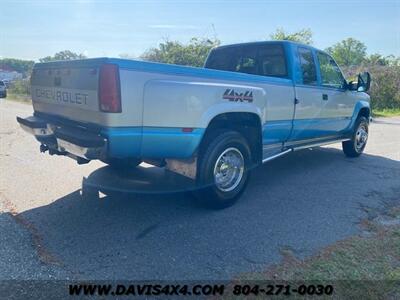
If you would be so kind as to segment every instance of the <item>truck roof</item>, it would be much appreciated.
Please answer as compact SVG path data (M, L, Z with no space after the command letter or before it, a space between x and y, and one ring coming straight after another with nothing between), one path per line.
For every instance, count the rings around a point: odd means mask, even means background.
M310 45L298 42L291 41L287 40L272 40L268 41L261 41L247 42L230 44L218 46L212 49L218 49L232 47L238 46L257 45L269 44L276 43L287 44L300 45L305 47L310 48L321 51L321 50L318 49Z

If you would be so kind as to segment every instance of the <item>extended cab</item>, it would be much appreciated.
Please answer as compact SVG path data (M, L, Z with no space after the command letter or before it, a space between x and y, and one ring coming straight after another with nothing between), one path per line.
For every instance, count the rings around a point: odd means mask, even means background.
M365 92L369 89L370 77L368 73L360 74L357 82L347 82L337 64L327 53L306 45L285 41L273 41L238 44L218 47L211 51L203 69L133 60L105 58L52 62L35 64L31 79L31 87L34 115L25 119L16 118L23 128L34 135L41 144L40 151L69 156L82 163L97 159L114 166L134 167L144 160L157 165L165 165L169 169L194 179L200 187L198 195L214 207L225 207L231 205L243 192L253 167L295 150L342 141L344 154L355 158L362 153L367 142L370 113L369 97Z

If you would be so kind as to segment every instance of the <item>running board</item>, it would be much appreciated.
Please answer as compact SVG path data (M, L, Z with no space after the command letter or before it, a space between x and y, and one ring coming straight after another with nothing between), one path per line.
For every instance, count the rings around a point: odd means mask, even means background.
M331 144L337 143L345 141L350 140L349 138L343 138L345 139L340 139L324 141L316 143L304 145L296 147L293 148L293 151L295 151L310 148L322 146L326 145Z
M288 153L293 151L293 149L288 149L284 151L272 156L266 158L262 160L262 163L265 163L279 157L284 155Z
M345 139L333 140L325 141L317 143L304 145L296 147L293 147L286 150L277 154L266 158L262 160L262 163L265 163L279 157L289 153L289 152L293 152L299 150L316 147L331 144L346 141L351 139L346 138Z

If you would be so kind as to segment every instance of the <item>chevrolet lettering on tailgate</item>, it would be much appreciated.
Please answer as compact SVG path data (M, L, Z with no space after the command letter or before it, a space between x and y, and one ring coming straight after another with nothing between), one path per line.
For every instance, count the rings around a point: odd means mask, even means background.
M79 92L74 92L58 90L35 88L35 95L38 100L49 100L61 102L65 102L75 104L82 105L86 105L87 103L88 94Z

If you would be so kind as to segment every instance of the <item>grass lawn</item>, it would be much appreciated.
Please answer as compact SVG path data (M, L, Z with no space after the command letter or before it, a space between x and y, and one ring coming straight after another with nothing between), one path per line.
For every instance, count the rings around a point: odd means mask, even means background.
M400 299L400 207L390 209L386 215L384 221L364 220L361 225L364 230L365 235L355 236L339 242L326 248L313 257L303 260L297 259L290 249L281 249L282 262L260 273L243 274L236 280L234 284L251 280L272 280L276 281L283 280L287 284L294 286L301 284L329 284L334 286L334 299Z
M400 108L398 109L387 109L377 110L375 108L372 112L373 116L376 117L387 117L400 116Z

